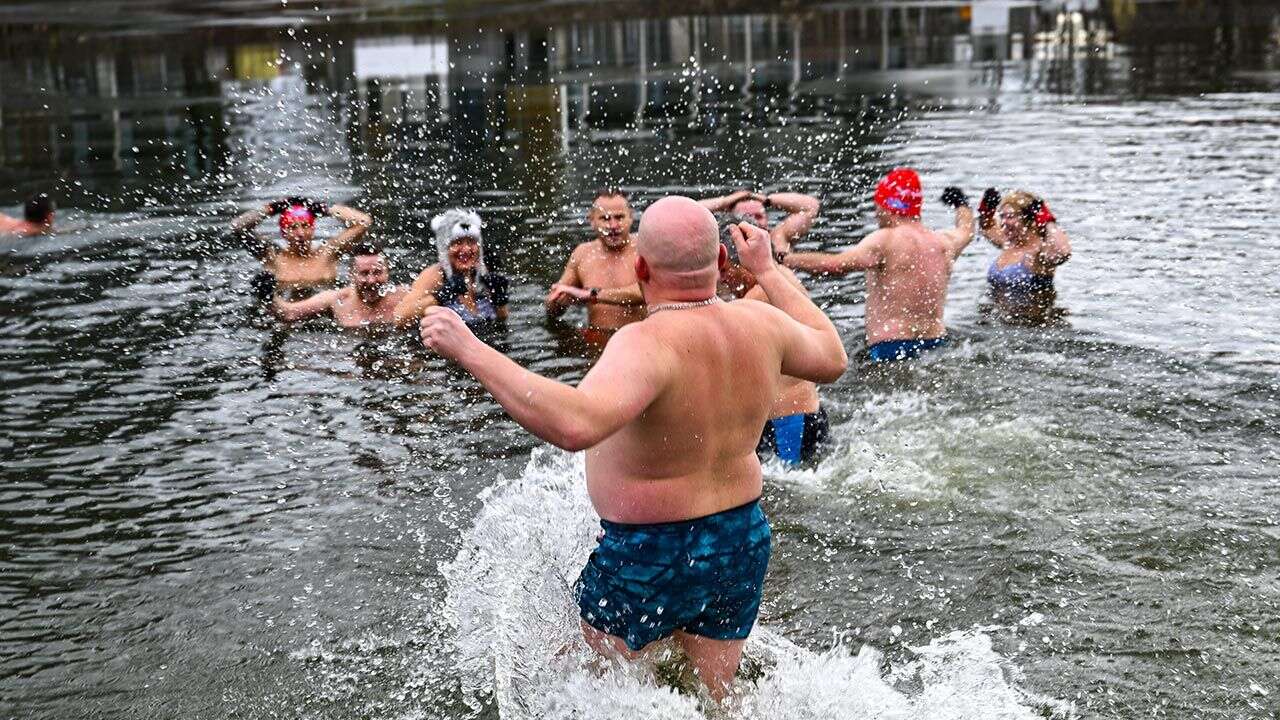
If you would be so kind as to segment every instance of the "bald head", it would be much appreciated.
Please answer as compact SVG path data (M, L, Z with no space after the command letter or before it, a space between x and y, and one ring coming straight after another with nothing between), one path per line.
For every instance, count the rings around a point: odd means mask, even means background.
M710 211L692 199L681 196L668 196L653 203L642 214L639 225L638 254L657 272L683 274L715 271L719 249L718 229L714 218Z

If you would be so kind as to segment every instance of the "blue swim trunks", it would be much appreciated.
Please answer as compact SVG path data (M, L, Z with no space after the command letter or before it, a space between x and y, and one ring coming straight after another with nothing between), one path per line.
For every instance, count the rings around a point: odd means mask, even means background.
M601 520L604 533L573 588L582 619L596 629L624 640L629 648L636 651L679 630L710 639L725 640L745 639L750 634L758 613L771 547L771 529L757 501L701 518L684 521L649 524L624 524Z
M888 362L916 358L925 352L944 346L947 341L946 335L935 338L882 341L870 346L867 351L873 363Z
M816 413L802 413L770 419L766 423L756 451L762 453L775 453L785 464L794 465L812 459L827 441L829 434L829 423L825 408L820 406Z

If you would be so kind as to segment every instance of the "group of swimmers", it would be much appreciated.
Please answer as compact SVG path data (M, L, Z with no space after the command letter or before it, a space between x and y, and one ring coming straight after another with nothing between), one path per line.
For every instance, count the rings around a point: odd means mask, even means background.
M804 292L796 271L817 275L842 275L861 270L867 274L866 355L874 364L913 359L948 342L943 315L953 264L974 237L974 225L1000 250L986 276L996 307L1022 317L1035 316L1053 305L1055 269L1070 257L1070 242L1043 200L1021 190L1002 197L993 187L985 191L975 213L962 189L946 187L940 201L954 209L954 227L933 232L920 223L924 195L916 171L899 167L879 182L874 197L879 229L843 252L803 252L792 249L811 229L821 210L818 199L802 193L781 192L765 195L745 190L697 201L717 217L722 230L744 222L768 231L780 274ZM475 329L507 318L509 279L486 266L480 217L470 210L450 209L431 220L439 261L422 271L410 287L393 285L382 249L364 238L372 218L352 208L295 197L279 200L237 217L232 226L265 266L257 285L278 316L290 322L327 314L344 327L414 326L430 306L448 307ZM602 349L619 329L648 317L637 274L637 251L631 202L622 190L608 189L596 193L587 215L594 237L574 247L558 281L552 285L543 303L548 316L557 319L571 306L584 305L588 319L582 338ZM828 420L815 383L786 377L759 440L760 450L790 465L814 459L828 438ZM754 275L744 267L725 229L720 240L727 253L716 291L723 299L766 299ZM339 235L320 245L313 244L316 221L327 215L347 225ZM350 286L307 294L307 290L335 282L342 254L351 254ZM253 229L269 216L278 216L283 249ZM776 225L770 222L771 209L782 215Z
M758 615L771 548L771 530L759 503L762 491L761 446L790 463L807 458L828 432L816 385L836 381L848 367L845 346L831 320L813 303L793 271L824 275L867 272L866 353L876 363L910 359L947 343L943 312L952 265L974 237L974 223L1001 250L987 274L994 298L1016 309L1053 303L1055 269L1070 257L1070 243L1043 199L1018 191L1005 196L987 189L975 213L961 189L948 186L940 200L955 210L955 227L936 232L921 224L922 188L916 172L899 167L879 182L874 197L879 229L848 249L836 253L794 251L821 211L817 199L801 194L740 192L699 201L675 195L658 199L643 210L635 235L629 198L615 189L599 192L587 214L596 237L574 248L561 276L545 297L545 309L553 318L577 303L587 307L587 334L604 347L577 388L534 374L485 343L473 330L506 317L508 280L485 265L480 218L471 211L451 210L432 219L439 259L406 289L389 285L385 258L362 238L370 223L367 214L293 197L241 215L235 223L272 275L271 307L288 320L329 312L342 324L417 325L422 344L471 373L518 424L558 448L586 452L586 486L604 532L573 587L584 640L599 655L617 661L648 661L673 642L685 653L712 700L729 697L745 643ZM281 297L308 284L333 282L341 253L352 254L351 286L296 300ZM347 229L316 251L311 244L316 219L326 214L345 222ZM256 223L277 214L287 247L277 250L251 235ZM786 215L772 228L771 207Z
M936 232L921 225L922 189L916 172L900 167L879 182L874 197L879 229L848 249L836 253L795 251L821 211L818 200L799 193L760 194L745 190L699 201L675 195L656 200L643 211L635 234L630 200L619 190L601 191L587 214L596 237L577 246L544 303L553 318L575 304L587 307L587 335L603 347L595 363L577 387L534 374L483 342L473 330L506 318L509 280L486 265L480 216L468 210L448 210L431 221L439 258L408 287L393 285L383 251L365 237L373 219L352 208L298 197L284 198L236 217L232 229L264 265L254 288L277 315L291 321L329 313L344 328L416 326L423 345L470 372L518 424L558 448L585 452L587 489L604 531L573 588L584 640L597 654L621 661L646 660L674 642L683 650L712 699L730 696L745 642L757 618L771 549L771 530L759 503L762 491L761 448L791 463L809 458L828 433L816 386L841 378L849 362L843 341L827 316L811 300L794 271L823 275L867 272L866 331L868 357L876 363L907 360L947 343L943 312L952 265L974 237L974 224L1000 251L986 274L994 299L1015 311L1053 304L1054 271L1071 256L1070 242L1044 200L1025 192L985 191L975 214L960 188L947 187L940 200L955 210L955 227ZM52 206L30 203L24 221L0 216L0 231L36 234L52 229ZM346 226L333 240L315 244L316 223L329 216ZM277 217L284 247L254 230L269 217ZM350 285L333 290L341 256L350 255ZM769 210L784 214L772 227Z

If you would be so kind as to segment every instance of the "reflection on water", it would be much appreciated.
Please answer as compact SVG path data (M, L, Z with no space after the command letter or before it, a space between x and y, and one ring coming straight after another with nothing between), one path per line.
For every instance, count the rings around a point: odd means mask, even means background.
M283 333L253 317L245 290L257 266L225 233L238 210L294 191L350 201L374 215L397 281L409 281L435 254L425 224L442 206L473 204L486 216L486 245L513 276L512 320L499 345L524 366L570 381L582 377L590 351L572 327L544 321L540 296L585 230L585 203L598 185L625 185L641 205L664 192L709 193L742 186L811 192L824 206L806 247L839 248L869 231L872 180L894 164L917 165L927 186L926 222L948 222L933 196L945 185L1027 187L1049 197L1077 247L1057 283L1066 319L1047 328L1010 326L981 313L990 248L973 245L957 263L948 312L954 347L920 364L881 374L857 367L827 393L836 447L815 469L767 468L766 499L778 542L765 605L755 705L762 716L823 717L820 700L963 717L1063 712L1110 717L1267 717L1277 712L1277 437L1275 421L1280 253L1271 238L1280 130L1275 6L1264 3L1069 3L1064 12L1037 12L1031 3L832 3L780 14L753 2L730 16L644 17L628 3L584 7L571 23L537 2L495 19L444 17L470 7L381 0L281 3L131 3L136 15L80 1L33 32L31 4L0 7L0 176L6 213L28 193L52 187L62 206L59 235L0 244L0 381L4 385L0 531L0 706L24 716L492 717L482 666L539 674L481 641L485 616L514 648L527 628L559 640L566 627L521 616L564 598L543 592L570 565L513 556L569 558L590 535L555 539L591 522L557 486L580 488L577 460L543 453L466 376L399 337L368 341L316 324ZM809 281L855 351L862 343L864 282L858 278ZM647 688L619 694L573 675L562 708L609 697L667 703L682 717L691 703Z

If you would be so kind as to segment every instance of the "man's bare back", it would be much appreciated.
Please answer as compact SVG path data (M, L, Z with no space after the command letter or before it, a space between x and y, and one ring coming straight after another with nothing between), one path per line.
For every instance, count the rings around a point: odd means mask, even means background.
M954 260L947 238L917 223L878 230L868 239L880 245L881 263L867 270L866 336L868 345L888 340L937 338L946 334L943 316L947 288Z
M658 640L676 638L714 698L724 697L733 681L745 640L756 620L770 549L770 532L759 503L760 469L754 448L784 375L826 383L841 376L848 362L840 338L826 316L774 267L768 233L745 223L735 229L737 251L773 304L745 300L727 306L716 297L716 285L727 258L712 214L689 198L673 197L654 202L641 220L636 273L650 317L619 330L577 389L527 371L476 339L453 312L429 307L420 325L424 344L470 371L517 422L543 439L568 450L588 450L587 484L605 533L574 588L587 644L602 654L634 658Z
M852 247L837 253L788 253L783 260L787 267L814 273L840 275L859 270L867 272L866 338L873 360L879 360L877 344L908 344L902 356L913 356L925 343L935 346L944 340L946 329L943 317L948 283L954 261L973 238L973 214L959 188L947 188L942 200L956 209L956 227L943 231L933 231L922 225L920 219L921 194L919 180L913 170L896 169L878 185L875 201L880 228Z
M587 485L594 505L602 518L623 523L650 523L701 517L751 501L761 495L761 473L756 451L761 427L770 414L781 385L779 340L772 328L777 310L757 301L739 301L695 309L661 312L648 320L621 330L605 352L636 354L647 359L653 379L662 383L662 390L638 418L587 452Z

